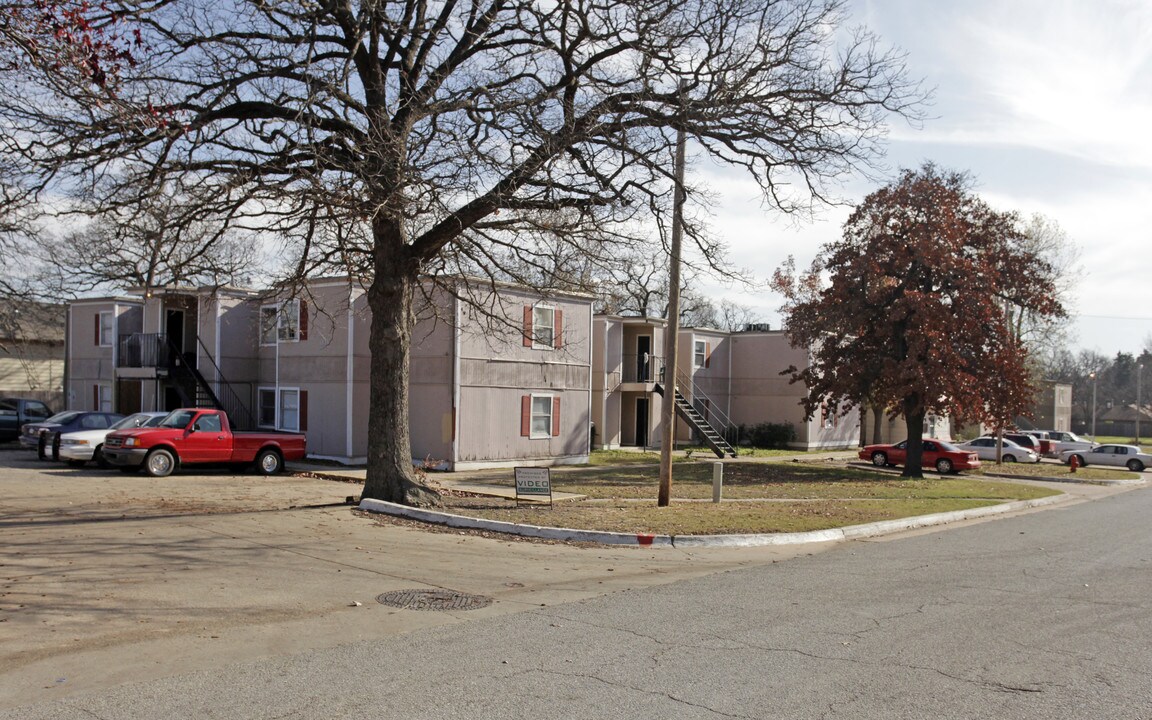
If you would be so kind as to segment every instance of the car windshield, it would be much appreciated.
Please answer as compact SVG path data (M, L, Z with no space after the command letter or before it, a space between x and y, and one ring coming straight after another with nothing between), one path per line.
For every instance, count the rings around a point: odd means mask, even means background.
M195 415L197 411L191 410L181 410L172 412L168 415L159 423L158 427L177 428L183 429L187 426Z
M945 451L952 452L963 452L960 448L953 444L949 442L943 441L937 441L937 443L940 449Z
M118 421L109 428L113 430L128 429L150 426L148 424L154 424L166 416L155 416L145 413L136 413L123 418Z
M45 423L65 425L79 417L82 413L78 411L65 411L52 416L43 421Z

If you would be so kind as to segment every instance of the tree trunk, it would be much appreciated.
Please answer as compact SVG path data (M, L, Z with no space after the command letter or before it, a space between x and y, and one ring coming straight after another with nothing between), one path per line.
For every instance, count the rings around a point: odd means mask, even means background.
M916 398L907 398L904 402L904 414L906 421L907 443L907 460L901 477L923 479L922 459L923 455L923 424L927 413Z
M368 304L372 314L370 329L370 406L368 426L367 476L362 497L424 507L440 505L440 499L435 491L419 483L413 468L409 426L409 364L413 319L412 302L413 290L419 279L418 269L407 268L390 254L378 251L375 266L375 276L367 292Z
M881 443L882 431L882 425L885 413L882 407L878 406L874 406L872 409L873 417L872 440L872 444L877 444Z

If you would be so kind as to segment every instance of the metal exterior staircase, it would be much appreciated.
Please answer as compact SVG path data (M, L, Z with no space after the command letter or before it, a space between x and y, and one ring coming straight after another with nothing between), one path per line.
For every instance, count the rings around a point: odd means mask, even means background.
M219 394L197 368L187 363L181 355L172 340L168 337L169 379L184 401L195 407L210 407L224 411L227 415L231 426L238 430L251 430L254 426L252 416L247 407L235 393L228 382L222 380L218 386ZM214 362L205 350L205 356L215 366Z
M708 421L677 388L674 392L674 401L677 414L691 427L695 430L705 443L717 456L722 458L726 456L737 457L735 449L726 441L720 431L713 427ZM664 397L665 391L661 384L657 383L654 388L656 393Z

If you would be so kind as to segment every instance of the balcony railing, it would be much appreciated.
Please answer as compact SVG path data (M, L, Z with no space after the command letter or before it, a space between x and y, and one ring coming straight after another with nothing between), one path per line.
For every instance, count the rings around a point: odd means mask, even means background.
M664 365L662 357L650 355L624 355L622 359L622 365L621 382L628 383L654 383L661 380Z
M134 333L127 335L121 335L119 339L119 346L117 358L117 366L124 368L168 368L171 361L171 348L165 333Z

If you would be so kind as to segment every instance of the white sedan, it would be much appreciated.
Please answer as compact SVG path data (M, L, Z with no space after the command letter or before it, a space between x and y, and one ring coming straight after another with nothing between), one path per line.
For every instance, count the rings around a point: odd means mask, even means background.
M168 412L140 412L125 417L106 428L78 431L62 434L59 438L59 458L68 462L69 465L80 466L91 460L95 460L100 467L108 466L101 452L106 434L116 430L154 426L167 416Z
M1008 439L1004 439L1001 454L1001 460L1006 463L1019 462L1035 463L1040 461L1040 457L1034 450L1022 446ZM960 449L975 452L981 460L996 461L996 437L981 437L958 445Z
M1152 455L1142 452L1140 448L1132 445L1101 445L1085 450L1068 450L1061 453L1060 458L1063 463L1069 463L1072 457L1076 457L1080 466L1097 465L1125 467L1134 472L1141 472L1146 468L1152 466Z

